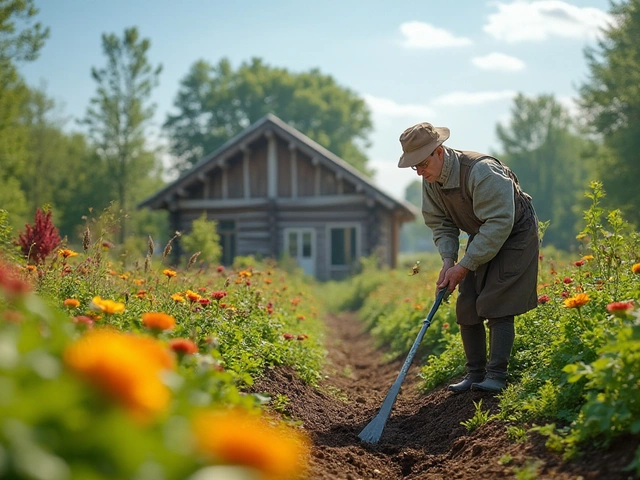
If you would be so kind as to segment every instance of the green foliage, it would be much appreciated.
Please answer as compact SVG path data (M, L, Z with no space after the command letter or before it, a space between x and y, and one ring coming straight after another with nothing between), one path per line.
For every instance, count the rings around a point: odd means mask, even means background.
M111 197L117 199L118 207L125 210L131 209L136 201L141 199L139 189L150 176L159 172L159 164L153 153L149 151L145 145L145 131L153 115L155 106L148 103L154 87L158 84L161 66L153 67L148 60L148 54L151 44L148 39L141 38L136 27L125 29L122 39L113 34L102 34L102 48L107 60L105 68L92 68L92 75L97 84L96 95L92 99L83 122L88 127L90 134L96 145L98 154L108 173L103 180L108 180ZM120 227L120 242L126 238L124 215Z
M180 243L187 255L192 255L199 251L198 260L210 265L219 264L222 252L222 248L220 244L220 238L217 232L217 222L212 220L207 220L207 216L204 212L200 217L192 222L192 230L187 234L183 234L180 239Z
M278 269L276 265L253 260L252 267L238 271L175 271L174 277L161 265L129 267L115 247L105 247L104 237L116 217L108 210L103 218L86 223L95 230L87 235L83 253L49 259L36 270L0 263L0 278L15 277L17 282L3 282L0 288L0 451L2 455L0 474L3 478L137 478L151 462L155 478L186 479L208 462L196 449L190 422L200 410L237 406L256 411L264 402L260 396L243 392L270 367L290 365L305 382L317 382L323 357L321 313L307 283ZM154 339L165 350L172 340L191 340L197 347L197 353L176 356L177 365L162 376L171 396L165 409L150 421L133 416L113 392L106 396L95 377L88 382L68 368L67 350L91 328L77 319L93 317L92 331L109 327L132 338ZM163 331L146 329L142 317L147 312L163 312L174 316L176 325ZM124 310L119 313L97 312L97 296L120 303ZM289 399L283 395L276 397L272 408L285 411ZM79 305L63 306L66 299L78 300ZM23 292L27 284L36 289L37 294ZM110 374L106 364L97 377ZM121 349L116 356L128 355Z
M570 206L580 204L580 196L588 184L591 160L584 158L586 153L592 150L591 145L575 133L575 123L566 109L553 96L543 95L532 98L519 94L514 100L509 126L497 125L496 130L502 150L498 157L516 172L523 189L532 196L538 218L543 221L551 221L545 239L546 243L567 250L575 244L574 237L580 217L580 209ZM564 175L558 175L559 171L568 172Z
M364 173L370 174L366 157L359 146L364 143L367 147L368 136L372 129L369 109L364 101L352 91L337 84L333 77L322 74L317 68L301 73L293 73L283 68L271 67L258 58L254 58L249 62L242 63L235 71L228 59L221 59L216 66L202 60L195 63L181 82L181 87L174 101L178 114L168 116L164 126L171 142L171 150L176 159L175 168L179 171L184 171L238 133L267 114L272 113L302 132Z
M584 112L584 117L596 134L603 139L604 146L593 149L598 177L603 183L610 196L610 207L615 206L621 209L628 220L636 225L640 225L640 212L637 207L637 186L640 180L640 164L636 160L640 144L640 95L636 86L640 80L640 0L630 0L623 2L611 2L611 14L616 18L604 32L596 47L587 49L586 54L590 76L580 88L581 106Z
M7 210L0 209L0 254L2 255L11 257L16 256L17 250L14 244L13 246L12 228L9 223Z
M470 419L466 421L461 421L460 424L466 427L468 432L472 432L492 419L492 415L491 415L489 410L483 411L482 408L482 398L477 402L473 402L475 409L474 415Z

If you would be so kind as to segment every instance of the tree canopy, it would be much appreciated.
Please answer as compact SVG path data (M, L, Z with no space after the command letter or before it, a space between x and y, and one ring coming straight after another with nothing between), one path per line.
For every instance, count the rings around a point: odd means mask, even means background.
M251 124L267 114L272 113L342 158L364 173L369 175L373 172L367 168L367 158L363 150L368 144L368 136L372 130L371 115L365 101L352 91L341 86L330 76L323 74L317 69L295 74L283 68L270 67L257 57L234 70L227 59L220 60L216 66L202 60L195 62L188 73L183 79L174 103L178 113L167 117L164 127L170 141L171 151L175 158L175 168L179 171L187 170L204 155L210 153Z
M585 157L590 144L575 132L575 123L567 110L552 95L542 95L532 98L519 94L514 100L508 125L497 125L496 130L501 147L501 153L495 155L512 168L518 177L522 188L533 197L533 201L539 220L551 222L545 234L545 242L552 244L559 248L568 249L574 241L576 226L582 217L580 203L588 184L589 164Z
M640 179L640 163L637 156L640 151L640 60L640 0L630 0L626 2L612 5L611 12L616 20L604 33L603 37L595 47L585 51L590 73L589 78L580 88L581 104L586 121L603 142L606 149L600 151L596 168L611 203L623 211L626 219L640 226L640 211L637 205L637 190Z

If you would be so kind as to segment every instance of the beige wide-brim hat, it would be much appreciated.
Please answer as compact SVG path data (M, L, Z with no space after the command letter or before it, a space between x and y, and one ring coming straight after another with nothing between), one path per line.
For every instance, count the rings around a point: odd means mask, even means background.
M402 155L397 166L401 168L406 168L414 166L420 163L435 151L435 149L450 137L450 130L445 127L435 127L427 122L422 122L406 129L401 135L399 139L404 153Z

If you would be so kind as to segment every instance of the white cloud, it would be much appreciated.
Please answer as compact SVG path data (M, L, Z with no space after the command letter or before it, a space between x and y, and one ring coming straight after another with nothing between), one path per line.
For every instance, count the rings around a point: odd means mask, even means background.
M472 44L471 39L464 37L457 37L448 31L422 22L413 21L400 24L400 30L403 36L402 46L409 49L431 49L466 46Z
M509 90L504 90L502 91L468 92L461 91L453 92L436 97L433 102L434 105L447 106L473 106L482 105L488 103L510 99L516 96L517 92Z
M612 19L611 15L597 8L591 7L579 7L560 0L546 0L532 1L516 0L510 3L494 2L490 3L498 8L498 12L489 15L488 22L483 28L486 33L499 40L503 40L509 43L516 43L526 41L542 41L554 36L559 37L583 39L597 36L600 32Z
M504 72L514 72L522 70L525 68L525 63L520 59L497 52L493 52L487 55L473 58L472 63L477 67L484 70Z
M372 95L365 94L364 99L374 114L384 117L403 118L408 118L416 117L423 118L433 116L434 112L431 108L425 105L415 104L400 104L392 100L385 98L376 97Z

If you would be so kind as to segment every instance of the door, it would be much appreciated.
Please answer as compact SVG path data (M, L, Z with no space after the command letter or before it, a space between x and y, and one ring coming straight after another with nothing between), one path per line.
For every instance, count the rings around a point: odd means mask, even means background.
M295 259L304 272L315 277L316 271L316 257L315 234L313 229L305 228L285 229L285 250L291 259Z

